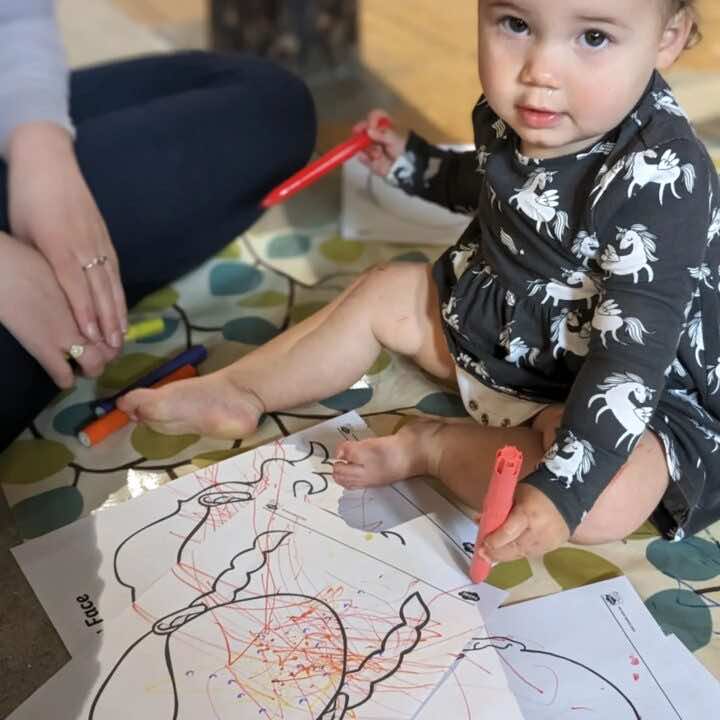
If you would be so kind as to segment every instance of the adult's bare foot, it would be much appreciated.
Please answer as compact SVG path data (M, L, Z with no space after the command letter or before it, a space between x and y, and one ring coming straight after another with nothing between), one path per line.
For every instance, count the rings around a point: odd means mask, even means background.
M250 435L256 428L260 417L264 411L262 401L253 391L241 388L230 381L225 373L221 371L205 376L176 382L157 389L140 389L129 393L117 400L117 407L128 414L134 420L145 423L158 432L171 435L192 433L227 439L235 439Z
M416 421L404 426L394 435L357 441L347 441L340 444L336 450L336 459L344 461L335 464L333 475L336 482L347 489L354 489L383 486L418 475L434 474L440 448L435 440L438 432L443 426L443 422L433 421Z

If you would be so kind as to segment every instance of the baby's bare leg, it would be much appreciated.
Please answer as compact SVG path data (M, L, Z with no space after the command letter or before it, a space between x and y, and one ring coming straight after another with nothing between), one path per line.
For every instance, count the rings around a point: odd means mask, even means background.
M562 406L554 406L541 413L531 427L501 428L482 427L475 424L453 424L431 421L418 421L405 426L396 435L343 444L336 453L351 464L335 466L334 477L344 487L355 488L387 484L418 475L429 475L437 478L467 505L480 511L497 450L505 445L514 445L524 453L522 476L529 474L541 461L545 452L555 441L555 433L562 416ZM624 539L646 521L659 503L667 487L668 475L665 457L659 442L649 431L639 442L625 465L601 495L586 519L570 540L578 544L596 544Z
M454 375L454 365L442 333L437 295L428 264L399 263L382 266L369 271L318 317L312 318L217 373L154 391L138 391L129 395L121 408L148 421L158 430L169 432L197 432L226 437L239 437L253 431L261 412L290 408L327 397L346 389L361 377L372 364L383 347L411 357L427 371L445 380Z

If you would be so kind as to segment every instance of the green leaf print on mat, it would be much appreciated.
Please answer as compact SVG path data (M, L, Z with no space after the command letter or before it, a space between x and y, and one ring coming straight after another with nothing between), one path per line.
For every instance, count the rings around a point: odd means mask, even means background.
M61 443L43 439L17 440L0 455L0 478L3 483L21 485L34 483L51 476L64 468L73 461L74 455Z
M233 320L225 324L222 331L224 339L251 345L262 345L275 337L279 333L279 329L274 325L261 317L248 317Z
M201 437L197 435L185 435L169 436L157 432L144 425L138 425L134 430L131 437L131 444L135 450L148 460L159 460L173 457L198 441Z
M170 308L176 303L179 298L178 292L173 287L167 287L147 296L131 309L134 312L158 312L166 310Z
M521 584L533 576L533 572L529 562L525 557L518 560L499 564L494 567L487 579L488 583L500 589L508 590Z
M561 548L545 555L543 559L544 564L549 573L560 586L565 590L579 587L599 581L622 576L622 571L615 565L599 555L588 551L575 548Z
M359 259L365 251L365 247L362 242L356 241L345 240L338 236L328 240L321 244L319 250L329 260L342 264L346 264L353 263Z
M384 371L391 363L391 357L388 352L382 350L378 357L371 367L367 370L366 375L377 375Z
M715 544L697 537L690 537L679 542L671 542L660 539L653 542L647 547L646 554L647 560L660 571L673 578L691 581L706 581L720 575L720 550Z
M211 293L216 296L238 295L250 292L256 289L262 284L264 277L263 273L253 266L240 262L219 264L212 269L209 280Z
M215 256L219 259L235 260L240 258L242 254L242 250L240 245L238 241L233 241Z
M278 259L298 257L305 255L309 252L311 245L311 240L309 236L295 233L274 236L268 244L266 252L269 259Z
M287 304L288 298L287 294L274 291L266 291L261 293L255 294L238 301L238 305L244 307L254 308L275 307Z
M327 302L317 301L295 305L292 309L290 317L292 324L296 324L309 317L327 305Z
M192 464L200 468L204 468L235 456L245 453L252 449L252 445L247 447L233 448L222 450L209 451L196 456L192 458Z
M673 633L693 652L709 644L712 637L712 617L709 609L701 597L690 590L673 589L659 592L647 599L645 605L666 634Z
M12 508L12 512L17 530L21 537L26 540L40 536L75 521L81 516L83 508L83 498L77 488L71 486L57 488L25 499Z
M392 258L392 262L429 262L429 257L422 252L418 251L410 251L397 256Z
M441 392L437 392L425 397L416 405L416 409L426 414L444 417L464 417L468 415L460 397L456 394Z
M53 418L52 424L54 430L60 434L70 437L75 437L80 430L96 418L93 408L93 403L89 403L85 402L68 406L56 414Z
M338 411L346 412L352 410L357 409L365 405L372 399L373 393L372 388L361 388L357 389L351 389L344 392L323 400L318 403L326 407Z
M626 538L626 540L648 540L655 537L658 537L660 534L655 526L650 521L646 521L642 526Z
M123 356L107 365L104 374L98 379L98 384L106 388L114 390L122 389L160 365L165 361L165 357L159 357L145 353L132 353Z

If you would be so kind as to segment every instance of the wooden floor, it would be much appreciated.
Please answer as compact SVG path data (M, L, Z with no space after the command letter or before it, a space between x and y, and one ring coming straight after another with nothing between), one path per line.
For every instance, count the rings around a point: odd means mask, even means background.
M475 55L476 3L471 0L440 2L436 0L358 0L360 8L361 56L364 64L378 80L403 102L402 115L429 128L435 128L436 139L467 140L470 136L469 112L480 91L477 79ZM206 14L207 0L112 0L134 19L151 27L166 28L174 24L202 23ZM677 71L684 77L688 73L720 73L720 0L699 0L704 40L697 48L685 53L677 65ZM707 102L715 102L720 116L720 101L708 97Z

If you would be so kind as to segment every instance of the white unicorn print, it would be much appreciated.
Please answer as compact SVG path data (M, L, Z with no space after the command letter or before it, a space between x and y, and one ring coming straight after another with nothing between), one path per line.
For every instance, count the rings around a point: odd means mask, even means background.
M707 240L707 244L710 245L715 238L720 237L720 207L714 209L712 213L711 220L708 230Z
M639 113L636 111L630 115L630 118L639 126L637 127L642 127L643 123L639 116Z
M654 100L654 107L658 110L663 110L672 115L688 119L687 114L679 105L672 93L667 90L659 92L653 92L652 96Z
M507 135L507 127L505 122L499 117L491 126L496 132L497 139L505 139Z
M484 262L478 268L471 271L472 274L478 277L487 276L488 279L480 285L483 290L493 284L497 277L497 273L494 273L490 265Z
M699 396L696 391L690 391L686 389L672 389L668 392L675 397L693 407L701 417L705 418L709 415L702 406L700 402Z
M639 275L643 270L647 272L649 283L654 280L654 271L649 263L657 262L658 258L654 254L656 250L656 236L649 231L647 227L641 224L636 224L627 229L617 227L618 232L616 238L619 244L617 249L613 244L608 244L600 256L599 263L600 267L611 275L632 275L635 283L639 282ZM617 250L626 252L629 248L630 252L622 255Z
M598 181L591 191L590 196L597 194L592 206L595 207L612 183L620 174L625 168L626 160L622 157L609 169L604 163L598 174Z
M703 367L702 357L705 351L703 328L702 312L698 311L688 323L687 330L691 348L695 350L695 358L699 367Z
M691 277L701 283L703 283L707 288L712 289L712 285L709 281L712 277L712 273L710 268L706 263L702 263L699 267L689 267L688 270ZM699 296L699 290L693 296Z
M509 308L510 307L514 307L516 304L517 300L515 294L511 291L507 290L509 291L506 291L505 301Z
M650 333L639 319L635 317L623 317L621 307L612 299L608 298L602 301L596 308L592 321L592 327L599 331L603 346L607 348L606 336L608 332L617 343L624 344L616 335L623 327L632 341L638 344L644 344L644 335Z
M450 253L450 257L457 280L462 276L472 260L476 255L479 249L479 244L471 242L462 242Z
M599 243L596 233L590 234L585 231L580 231L573 242L571 250L578 258L582 259L582 265L588 269L590 260L596 260L599 247Z
M519 210L536 223L536 230L539 234L543 226L550 237L558 240L562 239L569 226L569 217L567 212L555 210L559 204L558 198L559 194L557 190L545 190L546 186L553 181L556 172L549 172L541 168L532 171L523 188L515 188L516 192L509 200L511 204L515 202Z
M587 441L579 439L572 432L568 432L564 440L560 443L556 443L546 452L543 462L547 469L559 480L564 479L564 486L569 489L574 482L583 483L585 477L591 470L595 463L593 446Z
M686 189L689 193L693 194L696 175L694 167L690 162L681 166L676 153L669 148L665 151L657 164L648 163L647 159L654 159L658 157L656 150L649 149L644 151L631 154L626 161L627 171L623 179L632 179L628 191L628 198L632 197L635 187L643 188L650 183L659 184L659 201L662 206L665 187L669 186L674 197L680 199L674 186L682 175Z
M386 178L390 184L397 185L406 185L411 183L416 171L417 165L417 158L414 152L407 152L400 156L395 162L393 166L390 170Z
M486 182L486 185L490 202L491 209L494 209L496 204L499 212L503 212L501 203L499 202L496 190L493 187L490 182Z
M601 415L609 409L624 430L614 446L618 447L626 437L628 441L628 449L631 449L634 443L643 433L653 414L653 408L649 405L638 406L634 403L649 403L653 398L656 391L646 386L641 377L633 373L612 373L597 389L604 391L591 397L588 402L588 409L598 400L605 403L596 414L595 421L597 423Z
M720 388L720 357L719 355L715 365L707 365L707 381L710 394L716 394Z
M664 446L669 475L674 482L678 482L681 477L681 471L675 446L667 434L660 432L656 433Z
M490 381L490 375L487 369L487 364L483 361L474 361L471 356L466 353L459 353L456 357L457 364L467 370L472 370L479 377L488 382Z
M693 425L698 429L705 438L707 440L713 444L713 447L710 454L714 454L720 447L720 434L716 433L705 427L701 425L694 420L692 420Z
M581 270L562 269L564 282L554 279L549 281L537 280L528 281L529 296L533 296L544 290L545 294L542 304L552 299L553 306L557 307L560 301L575 301L586 300L588 310L592 307L592 298L600 294L601 286L598 278L589 272Z
M600 142L595 145L587 152L576 155L576 159L581 160L595 154L609 155L614 149L617 143L611 142Z
M487 147L484 145L482 145L477 148L477 157L478 165L476 171L481 174L485 173L486 166L489 159L492 153L487 152Z
M500 239L503 245L514 255L523 255L525 254L523 249L518 249L514 240L508 233L501 229L500 234Z
M591 326L590 322L583 323L578 313L563 308L558 316L553 319L551 325L551 340L555 345L552 356L558 359L560 352L569 353L582 357L588 355L591 332Z
M442 303L442 317L446 324L458 332L460 332L459 321L459 315L455 312L457 304L457 298L451 296L446 303Z
M500 346L506 349L507 353L505 357L505 361L520 367L523 360L530 366L534 366L540 352L539 348L530 348L522 337L512 338L512 327L515 321L511 321L504 327L499 336L499 342Z
M678 358L675 358L665 372L665 376L668 377L674 374L682 378L687 377L688 373Z

